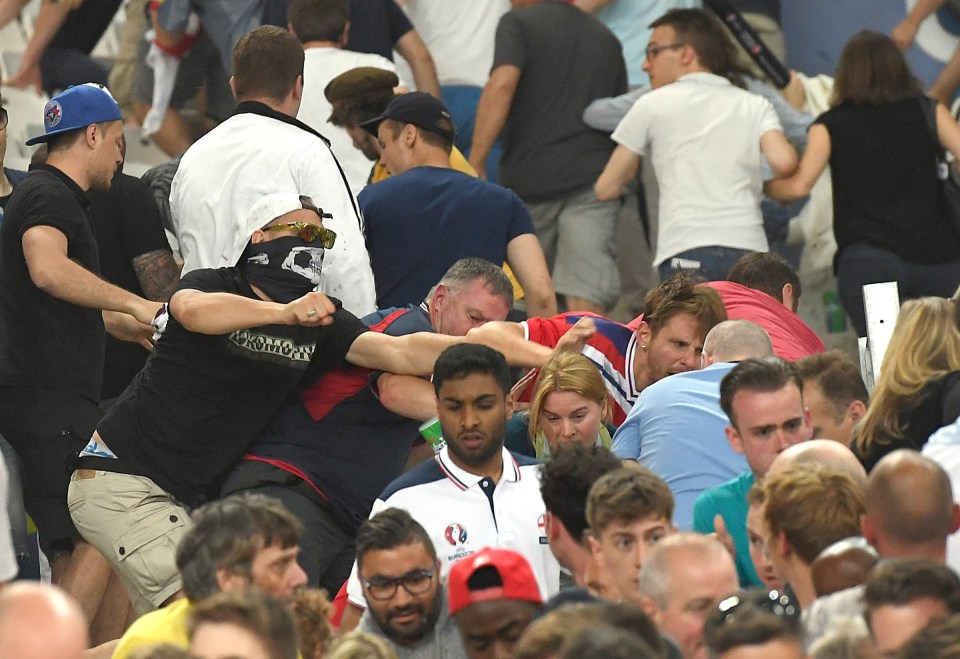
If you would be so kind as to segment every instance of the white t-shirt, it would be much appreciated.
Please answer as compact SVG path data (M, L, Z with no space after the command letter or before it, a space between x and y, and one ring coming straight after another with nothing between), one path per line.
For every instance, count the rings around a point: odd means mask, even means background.
M640 97L615 130L611 138L641 157L649 154L660 189L659 227L654 266L675 255L697 247L721 246L754 251L768 250L759 204L762 192L760 137L768 131L782 129L772 105L761 97L733 86L727 79L708 73L697 72L684 75L676 81Z
M327 122L333 108L324 95L324 90L330 81L341 74L358 67L371 67L395 71L393 62L377 54L361 53L330 47L317 47L305 49L304 86L300 109L296 117L330 140L331 149L343 168L354 194L358 194L365 186L373 164L360 151L353 147L351 139L346 130Z
M511 7L510 0L406 0L403 7L431 54L435 64L440 85L459 85L483 87L488 78L493 59L496 28L500 19Z
M450 459L447 448L443 448L433 459L416 467L391 483L373 505L370 516L390 507L406 509L424 528L435 546L443 575L447 575L451 564L487 546L510 548L523 555L531 565L544 601L559 591L559 565L548 544L544 524L545 507L539 490L539 464L527 458L516 458L503 448L504 469L500 481L495 485L488 479L471 474L460 468ZM349 602L361 607L366 606L355 562L347 587Z
M319 290L341 300L344 308L359 317L375 311L375 291L373 275L364 239L361 212L330 149L324 141L298 125L293 117L285 120L252 112L240 112L223 122L192 145L185 153L171 185L170 199L171 213L184 262L183 274L201 268L233 267L237 263L252 233L245 225L251 206L268 194L286 192L309 196L318 207L334 217L324 220L325 226L337 232L336 245L325 253Z

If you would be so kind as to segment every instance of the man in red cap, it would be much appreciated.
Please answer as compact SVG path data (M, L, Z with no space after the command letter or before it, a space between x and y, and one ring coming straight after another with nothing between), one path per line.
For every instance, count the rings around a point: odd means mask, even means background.
M522 555L510 549L488 547L452 565L447 584L450 613L455 619L467 654L472 659L491 657L511 656L514 645L542 605L543 600L531 567Z

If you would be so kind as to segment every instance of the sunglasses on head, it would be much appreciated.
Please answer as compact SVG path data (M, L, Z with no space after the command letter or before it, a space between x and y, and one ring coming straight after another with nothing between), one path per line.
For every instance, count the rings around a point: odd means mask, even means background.
M299 238L309 243L320 241L322 246L327 250L335 245L336 233L324 227L304 222L291 222L264 227L262 231L296 231ZM302 209L314 211L321 219L332 219L332 214L326 212L314 205L310 197L303 195L299 197Z
M758 609L774 615L792 620L799 620L800 610L795 600L789 594L776 590L771 590L765 596L758 594L747 596L735 595L724 599L718 606L724 624L732 622L738 614L746 609Z

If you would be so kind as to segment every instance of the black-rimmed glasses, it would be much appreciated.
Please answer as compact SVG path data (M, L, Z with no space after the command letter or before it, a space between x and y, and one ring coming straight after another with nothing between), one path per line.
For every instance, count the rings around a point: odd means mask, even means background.
M375 577L369 580L363 580L363 584L367 592L374 600L387 600L393 597L401 585L411 595L418 595L427 592L431 585L433 577L436 571L436 567L425 570L415 570L399 577Z
M662 45L654 44L649 44L645 49L645 54L647 59L654 59L662 50L672 50L681 48L687 44L680 42L674 42L676 43Z

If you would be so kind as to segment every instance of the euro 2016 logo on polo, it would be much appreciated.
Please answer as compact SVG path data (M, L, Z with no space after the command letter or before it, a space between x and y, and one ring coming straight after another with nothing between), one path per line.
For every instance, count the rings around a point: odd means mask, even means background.
M461 525L457 523L454 523L447 526L445 530L445 538L449 544L453 546L462 545L467 541L468 534L466 529Z
M45 105L44 112L44 119L46 128L53 128L57 126L62 119L62 108L59 102L52 100Z

